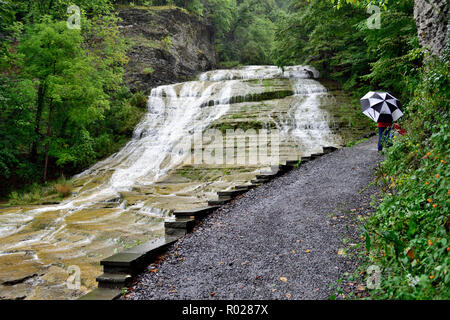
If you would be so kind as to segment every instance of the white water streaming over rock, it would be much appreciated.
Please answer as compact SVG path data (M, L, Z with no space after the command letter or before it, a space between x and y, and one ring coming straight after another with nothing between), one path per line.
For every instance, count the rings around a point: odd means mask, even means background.
M260 79L287 78L319 78L319 72L311 66L288 66L283 69L275 66L247 66L240 69L236 69L216 70L207 72L200 75L199 80L204 81L208 80L213 81L218 81L239 79L243 80Z
M194 81L178 85L162 86L153 90L149 98L149 111L135 130L133 138L121 151L78 176L91 175L113 167L114 171L106 186L111 192L128 190L135 185L147 185L152 183L182 162L184 154L173 154L173 150L183 138L195 132L204 130L208 124L227 112L229 100L232 96L233 86L238 83L234 81L223 82L214 82ZM219 102L210 108L204 108L200 106L212 99ZM163 163L168 157L172 157L168 163Z
M158 182L166 178L183 163L187 155L186 150L180 147L186 140L191 141L196 133L203 131L222 119L229 113L235 97L249 97L267 93L271 86L281 86L279 92L291 91L291 97L274 99L281 109L289 109L290 116L276 124L278 128L297 143L290 148L297 148L297 154L308 154L316 152L325 145L336 145L336 136L329 130L327 114L320 107L322 100L327 94L326 89L314 78L318 78L318 72L312 68L303 66L288 67L283 70L273 66L251 66L238 69L210 71L200 75L198 81L163 86L153 89L149 98L148 111L134 131L133 137L119 152L96 164L74 178L75 195L57 205L9 208L0 211L0 297L55 298L72 296L73 292L63 286L67 273L64 266L77 265L81 267L85 283L84 291L91 289L95 284L95 278L101 271L98 261L124 246L124 237L129 242L163 236L163 222L172 204L186 201L193 205L205 202L207 197L219 188L233 187L233 179L249 182L254 176L254 169L240 172L238 178L227 178L221 175L209 181L195 182L184 180L159 186ZM4 281L14 281L32 275L38 277L39 281L35 283L21 283L14 288L1 285ZM266 84L258 82L267 79L283 79L282 84ZM272 115L264 115L268 120Z
M317 81L310 79L302 79L304 80L293 79L292 82L295 95L303 95L307 99L296 101L295 106L295 124L292 129L291 134L298 142L302 149L307 150L311 153L316 153L321 151L321 147L326 146L332 146L336 144L337 137L331 131L329 126L330 120L329 115L320 108L322 101L320 99L327 96L327 89Z

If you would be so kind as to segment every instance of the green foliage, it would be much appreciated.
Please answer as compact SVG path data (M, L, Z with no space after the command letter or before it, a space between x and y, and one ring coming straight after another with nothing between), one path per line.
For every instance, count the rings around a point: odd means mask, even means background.
M162 45L165 50L168 51L170 50L173 45L170 35L167 35L166 37L161 40Z
M109 1L85 1L76 3L82 8L81 30L69 30L66 25L68 1L52 1L52 10L45 6L51 2L33 2L18 1L11 4L12 16L16 21L1 30L4 36L1 42L4 51L0 58L0 169L1 194L7 194L9 189L23 186L24 182L35 182L41 180L47 146L49 161L49 177L54 179L64 171L69 174L77 173L97 160L117 150L132 133L133 129L146 107L146 103L129 101L133 96L122 83L123 65L127 62L125 42L117 27L118 17L109 12ZM47 15L41 15L43 9Z
M350 0L334 1L324 0L298 1L291 1L288 13L282 17L276 29L276 42L274 56L280 66L295 64L311 64L320 70L323 77L335 79L342 83L344 88L353 92L357 99L370 90L390 91L403 102L405 116L401 125L408 131L405 136L396 137L393 146L387 149L386 160L378 172L380 181L385 188L382 201L376 213L368 219L364 229L364 234L369 260L367 266L375 264L382 268L382 279L381 288L368 291L372 299L449 299L450 274L449 269L450 240L449 235L450 223L448 170L449 138L448 100L450 102L448 52L447 58L441 59L428 57L418 44L417 31L413 17L413 1L382 1L354 1ZM367 19L366 8L373 3L382 6L380 29L369 29L366 23ZM423 66L424 59L428 62Z
M141 92L136 92L138 93L133 94L131 98L130 99L130 103L131 105L140 109L146 110L147 108L147 103L148 99L146 95L145 94Z
M346 147L352 147L364 142L368 140L368 138L364 138L360 139L356 141L352 141L346 144Z
M142 0L136 1L118 0L114 2L127 5L136 4L150 6L155 10L159 8L180 8L191 14L195 15L213 24L216 30L216 48L221 61L225 64L229 62L236 62L244 64L273 64L272 54L275 38L275 25L279 17L286 7L287 0L176 0ZM166 50L170 49L171 43L163 42Z
M44 143L50 143L49 155L54 157L58 166L62 166L70 163L74 166L86 165L93 156L92 141L85 127L97 119L102 118L105 109L109 108L108 95L103 91L104 80L95 64L95 58L82 48L83 37L78 30L67 29L65 22L54 22L49 19L41 23L28 26L24 35L19 44L17 58L18 64L25 76L36 80L38 85L42 90L39 98L43 101L41 112L47 120L47 130L53 129L54 134L47 135Z
M215 21L218 27L217 48L221 61L238 61L243 64L272 64L272 55L275 39L275 24L282 12L278 3L271 0L245 0L236 2L229 1L225 7L226 14L221 14L222 22Z
M416 89L413 98L406 108L407 116L402 125L407 131L407 135L396 138L392 147L388 149L385 161L379 172L381 179L386 187L384 198L377 211L368 221L365 227L368 233L366 237L373 244L369 251L372 262L383 267L381 289L371 292L372 298L387 299L391 298L402 299L449 299L450 273L449 267L450 242L449 234L450 224L449 205L450 185L448 181L450 174L448 164L450 131L448 109L450 99L449 84L449 61L448 56L444 59L430 58L422 71L422 80Z
M26 186L19 190L14 191L9 194L9 198L8 205L22 205L37 204L45 202L58 202L61 198L56 189L56 187L60 180L56 181L43 184L34 183L31 185Z
M69 15L66 13L69 6L74 4L80 7L83 14L89 17L104 15L108 15L112 8L112 0L78 0L74 1L66 0L41 0L37 1L21 0L13 0L13 7L17 18L22 20L27 23L34 22L41 22L45 16L50 16L54 19L62 20L66 20Z
M149 68L144 68L142 71L143 74L147 75L151 75L156 71L151 67L147 67Z
M21 78L11 78L0 76L0 124L0 158L0 179L9 179L14 173L19 175L23 178L29 178L25 168L29 165L27 162L22 163L23 154L26 154L29 146L27 142L34 138L33 127L31 124L33 120L32 113L36 96L33 81Z
M343 84L344 89L351 90L359 97L363 95L368 91L379 89L389 91L406 103L410 96L417 81L417 68L420 67L421 55L411 55L410 52L418 49L417 31L413 17L413 1L402 1L396 5L392 5L386 10L381 13L381 29L369 29L366 22L369 16L365 11L365 6L357 6L341 3L341 8L337 10L333 9L334 5L328 0L292 1L289 13L281 21L277 26L276 35L276 42L274 54L277 64L281 66L293 64L309 64L321 71L322 77L335 79Z

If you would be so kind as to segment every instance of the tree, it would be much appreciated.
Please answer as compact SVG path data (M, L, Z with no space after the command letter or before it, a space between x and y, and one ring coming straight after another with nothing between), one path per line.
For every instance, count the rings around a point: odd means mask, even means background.
M53 22L49 17L42 23L36 24L28 27L24 36L18 47L18 53L20 57L21 67L25 75L34 80L38 86L35 119L35 132L40 134L40 123L42 118L46 119L46 130L44 140L39 135L33 143L45 145L43 181L46 181L49 160L49 156L55 156L59 164L74 160L74 155L63 151L67 142L61 137L54 137L52 130L53 126L63 131L70 127L86 135L86 125L102 117L104 111L109 105L107 94L103 90L103 81L95 66L95 60L88 51L82 48L83 39L79 30L68 29L65 22ZM89 153L83 156L90 157L93 153ZM84 143L89 143L89 139L85 139Z
M274 36L275 24L279 17L281 12L277 3L272 0L245 0L239 1L235 5L231 1L229 4L232 9L230 16L227 20L226 27L219 31L217 43L217 50L222 61L236 61L247 64L268 64L272 63L271 53L274 42Z
M408 53L418 47L414 21L412 15L412 1L402 1L398 4L390 7L381 14L381 29L369 29L366 22L369 16L362 5L350 5L342 2L340 9L335 9L331 0L321 0L301 1L293 0L291 5L289 14L285 16L277 26L275 55L277 64L281 66L292 64L310 64L321 70L322 76L335 79L344 84L344 88L364 94L366 90L381 88L385 90L391 90L393 94L398 94L400 98L408 99L408 94L404 88L412 85L405 80L409 81L414 78L404 76L413 74L420 63Z

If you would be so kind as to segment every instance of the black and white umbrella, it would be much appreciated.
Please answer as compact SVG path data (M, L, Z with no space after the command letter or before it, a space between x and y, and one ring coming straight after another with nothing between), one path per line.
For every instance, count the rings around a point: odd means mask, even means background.
M364 114L369 117L376 122L391 123L398 120L403 114L400 108L401 106L400 101L390 94L386 92L377 92L369 91L361 100L362 109Z

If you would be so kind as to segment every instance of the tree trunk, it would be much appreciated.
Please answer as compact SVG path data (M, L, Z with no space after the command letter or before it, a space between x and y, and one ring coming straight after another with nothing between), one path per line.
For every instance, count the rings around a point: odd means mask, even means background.
M47 129L47 142L45 148L45 160L44 165L43 182L45 183L47 179L48 163L49 144L51 132L51 124L53 109L53 103L54 102L50 101L49 109L49 113Z
M35 133L35 137L33 140L31 150L31 154L30 158L33 163L36 163L37 159L37 144L40 140L40 124L42 116L42 112L44 104L45 91L46 91L44 86L40 83L38 90L37 109L35 119L35 127L34 131Z

